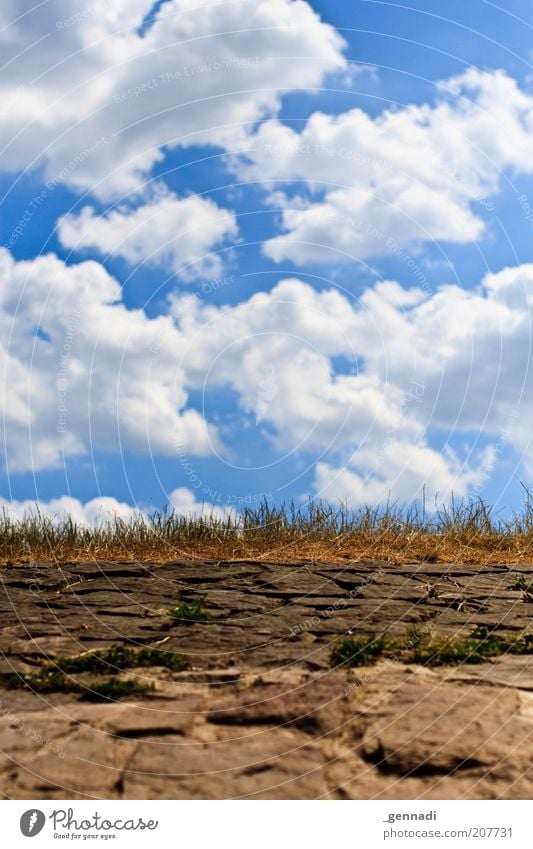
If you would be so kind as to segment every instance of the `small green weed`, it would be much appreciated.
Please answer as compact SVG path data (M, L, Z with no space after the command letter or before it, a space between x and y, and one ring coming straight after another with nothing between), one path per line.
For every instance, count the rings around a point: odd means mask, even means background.
M8 689L29 689L36 693L75 693L80 692L79 685L62 674L62 672L55 670L43 670L37 673L20 674L14 673L8 674L1 677L1 683Z
M185 623L200 622L204 622L208 621L212 618L206 609L205 602L205 597L199 597L187 602L181 602L175 607L169 611L168 615L172 620Z
M149 692L154 690L154 685L141 684L134 680L122 680L115 677L111 677L104 681L93 683L84 688L80 698L81 701L114 701L127 696Z
M503 654L506 650L510 650L510 646L504 639L496 637L485 628L476 628L469 638L433 638L429 637L418 644L407 658L409 662L433 666L442 665L454 665L464 663L477 664L488 658Z
M108 673L114 670L124 670L129 668L150 667L163 667L173 671L180 671L188 667L188 661L182 654L154 649L142 649L138 651L123 647L115 647L107 651L97 651L84 655L69 657L58 658L54 665L62 671L69 673L90 672L98 674Z
M128 695L144 693L154 690L153 685L141 684L133 680L123 680L113 677L103 680L88 683L84 685L69 678L59 671L45 670L38 674L28 674L22 675L12 674L3 677L2 684L9 689L29 689L36 693L44 694L57 693L73 693L78 695L80 700L87 701L116 700Z
M182 654L154 649L143 649L138 651L123 647L115 647L107 651L92 652L85 655L58 658L55 662L48 662L38 672L25 674L11 673L0 677L0 684L10 689L30 689L37 693L76 693L84 701L112 700L136 693L143 693L153 690L153 686L141 684L133 680L122 680L114 676L82 684L70 678L70 674L87 672L97 675L134 668L158 666L174 671L180 671L188 667L188 660Z
M467 638L438 638L427 632L411 629L407 640L393 639L386 635L357 639L346 637L339 639L331 654L331 665L353 667L371 664L384 657L404 662L431 666L448 665L455 665L463 663L476 664L505 653L526 655L533 654L533 635L526 634L514 640L496 634L485 626L478 626Z
M527 595L533 595L533 584L527 582L523 574L515 576L508 586L509 589L514 590L521 591Z
M356 639L349 637L342 637L334 648L331 657L331 663L335 666L345 666L352 667L368 665L375 662L389 652L393 652L397 644L385 635L378 636L372 635L368 638Z

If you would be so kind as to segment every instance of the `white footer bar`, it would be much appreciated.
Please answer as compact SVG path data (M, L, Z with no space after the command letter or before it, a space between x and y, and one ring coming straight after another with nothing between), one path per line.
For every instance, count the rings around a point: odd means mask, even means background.
M5 801L0 804L2 827L2 845L6 847L42 847L78 844L82 845L122 847L184 847L190 849L284 849L289 846L310 849L370 849L380 846L412 848L419 846L446 847L495 847L519 849L533 848L532 803L528 801L141 801L44 801Z

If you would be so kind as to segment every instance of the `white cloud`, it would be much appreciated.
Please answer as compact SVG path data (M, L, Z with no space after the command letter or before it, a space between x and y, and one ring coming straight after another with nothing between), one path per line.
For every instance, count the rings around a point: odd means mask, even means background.
M15 522L27 517L35 516L39 513L43 517L59 522L70 516L77 523L83 525L89 525L116 517L128 521L143 512L112 497L98 497L90 500L84 504L77 499L69 496L63 496L48 501L34 500L28 499L23 501L0 499L0 511L6 514Z
M169 494L169 505L177 514L191 517L202 516L211 516L215 518L222 519L226 518L230 515L235 515L235 510L231 507L224 508L204 501L198 501L194 492L185 487L178 487Z
M515 81L501 71L481 72L473 69L438 86L439 98L435 106L427 104L390 109L373 118L358 108L338 115L312 114L300 133L275 120L263 122L246 154L232 162L242 179L260 180L272 191L270 202L281 209L281 233L264 243L264 252L276 262L289 259L300 265L312 261L339 262L398 252L399 248L439 240L465 244L482 236L485 226L480 209L495 209L489 198L497 191L502 171L533 173L533 97L520 90ZM294 191L279 192L279 186L296 183ZM309 190L302 193L300 180Z
M273 426L272 437L279 451L309 451L338 446L361 436L378 420L382 426L391 425L402 396L393 386L385 388L372 374L336 374L330 359L336 355L354 358L358 355L357 328L361 321L346 299L333 290L319 293L297 279L282 280L270 293L256 294L234 308L214 308L202 305L193 297L173 298L174 314L178 316L187 343L184 362L190 380L208 392L221 385L230 385L239 395L241 407L252 419Z
M228 385L238 394L241 409L275 445L278 456L293 455L289 470L306 458L311 466L317 463L316 489L329 497L373 498L377 491L383 492L382 471L387 468L385 484L388 489L399 488L404 492L425 485L449 494L452 480L457 495L475 479L467 466L461 470L459 462L451 453L446 457L428 447L419 410L405 402L409 375L401 375L396 383L382 377L377 368L366 368L357 374L341 373L333 366L332 357L343 357L347 366L366 354L376 341L388 338L365 307L355 308L348 299L333 290L320 293L298 280L283 280L269 294L257 294L235 308L217 309L201 306L192 298L175 299L174 308L184 333L190 341L184 361L193 381L204 382L205 391ZM342 456L344 488L338 487L336 496L326 485L335 475L334 460ZM365 476L373 472L376 482L359 484L348 471L352 461L357 468L366 467ZM397 443L402 443L394 469L387 456ZM405 449L409 447L414 463L407 462L401 475L399 466L408 455Z
M443 286L430 296L389 281L367 289L356 303L335 290L319 292L297 279L283 280L268 293L256 294L233 309L202 306L194 297L173 298L173 309L187 342L183 361L191 381L207 391L227 385L237 393L241 409L279 450L316 464L316 491L362 501L383 500L389 494L407 500L425 490L428 498L460 495L489 478L504 447L511 448L530 465L533 460L529 423L533 414L531 377L529 372L533 266L524 266L488 275L476 289L467 292L454 285ZM452 451L448 440L459 433L464 447ZM441 449L434 447L431 433L445 446Z
M14 522L27 517L39 515L59 522L70 516L79 525L93 525L97 523L104 523L116 517L125 521L141 517L146 520L152 511L141 505L133 506L109 496L100 496L83 503L79 500L70 496L63 496L47 501L29 499L21 501L0 498L0 511L9 516ZM223 517L227 514L221 508L211 504L198 502L192 492L185 488L178 488L171 492L168 499L169 506L178 514L190 517L205 516Z
M153 6L152 0L105 0L51 0L43 5L9 0L2 17L14 22L0 33L3 63L10 68L0 88L0 101L11 104L0 116L0 144L3 170L12 171L44 165L49 180L61 175L68 184L108 197L139 189L154 164L162 160L165 149L198 144L218 145L232 150L243 143L259 120L277 113L282 95L287 91L319 86L326 73L345 70L342 38L302 0L239 0L198 4L189 0L167 0L142 35L138 28Z
M238 233L235 214L218 206L210 199L194 195L179 199L175 194L162 191L148 203L134 209L122 205L104 215L98 215L92 206L86 206L77 214L67 214L58 221L58 235L63 245L71 249L93 248L102 255L122 256L131 266L143 263L162 266L177 273L182 280L188 281L198 277L219 275L223 269L221 257L214 250L228 240L234 240Z
M447 502L452 495L459 497L465 496L470 488L484 481L484 471L489 465L493 450L489 448L465 464L451 451L444 454L431 449L423 440L421 445L406 440L392 439L382 445L378 463L374 446L367 446L356 452L350 461L340 466L322 462L317 464L315 482L316 496L335 503L342 501L352 505L385 504L388 499L403 505L426 498L430 511L435 503Z
M189 389L207 393L228 387L236 393L243 427L256 427L272 445L292 473L295 467L316 466L316 490L367 501L390 493L404 499L426 487L427 496L461 494L488 477L506 445L532 465L533 457L529 425L533 414L531 376L529 372L533 275L533 266L522 266L487 275L479 287L466 292L455 285L442 286L431 295L387 281L366 289L357 301L335 290L318 291L297 279L282 280L269 292L257 293L235 307L212 307L192 295L171 298L172 315L149 319L142 311L125 309L118 284L95 261L67 267L54 256L18 263L4 250L0 256L0 321L4 417L4 451L9 472L51 468L75 453L133 451L177 456L178 449L192 455L225 450L213 426L187 405ZM185 509L194 504L181 489L173 497ZM463 434L464 445L452 450L447 442L455 434ZM478 437L493 444L482 450L476 445Z
M169 317L148 318L142 310L127 310L121 300L121 286L97 263L91 261L68 267L53 255L16 263L7 251L0 250L0 330L3 341L0 356L3 395L5 464L11 472L54 467L70 455L97 451L175 454L178 444L194 454L207 454L217 437L199 413L187 407L187 395L180 360L181 339Z

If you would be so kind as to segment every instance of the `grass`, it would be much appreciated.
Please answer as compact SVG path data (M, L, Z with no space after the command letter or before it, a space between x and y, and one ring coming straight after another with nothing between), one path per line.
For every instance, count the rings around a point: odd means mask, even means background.
M90 672L99 674L131 668L148 667L162 667L174 671L180 671L188 667L188 661L182 654L154 649L142 649L138 651L122 647L116 647L104 652L97 651L78 656L59 658L55 661L55 666L64 673L71 673Z
M533 584L526 581L524 575L517 575L512 580L509 585L509 589L514 590L521 591L528 596L533 595Z
M154 649L142 649L137 651L122 647L114 647L106 651L99 651L71 657L60 657L55 661L46 663L35 673L23 674L11 673L0 676L0 683L10 689L29 689L37 693L75 693L84 701L97 701L116 700L129 695L146 693L154 690L153 684L144 684L134 680L118 678L114 675L105 679L100 678L84 683L75 680L69 676L76 673L91 673L99 676L128 669L157 666L166 668L172 671L181 671L189 667L187 659L182 654Z
M28 674L20 675L13 673L2 677L2 684L9 689L29 689L35 693L44 694L58 693L77 694L82 701L117 700L125 696L153 691L153 685L140 683L134 680L122 680L113 676L107 679L94 681L82 684L70 678L59 671L50 671L46 670L35 674Z
M370 665L383 657L388 657L395 654L397 643L385 635L372 635L367 638L355 639L348 637L340 638L332 652L331 660L332 666L342 666L353 667Z
M465 500L427 511L424 503L408 508L387 504L383 507L352 509L343 504L335 505L313 500L301 508L292 504L277 506L269 501L221 516L189 517L165 510L147 517L140 514L128 522L118 518L88 526L77 524L72 518L54 520L34 511L19 521L12 520L5 510L0 517L0 562L56 562L89 560L163 562L182 558L218 560L259 559L292 562L302 560L342 561L346 559L381 559L395 562L510 563L530 562L533 555L533 496L528 491L521 512L504 519L495 516L490 506L480 499Z
M81 688L79 684L65 677L62 672L55 670L45 670L35 673L22 674L14 673L5 674L1 676L1 682L8 689L29 689L34 692L43 694L63 692L64 693L81 692Z
M90 684L90 687L84 688L83 692L79 698L83 701L89 701L93 702L106 701L116 701L124 697L148 692L154 689L153 685L142 684L133 680L122 680L115 677L111 677L104 681Z
M456 665L463 663L474 664L480 663L489 658L500 656L506 653L526 655L533 654L533 635L523 635L513 640L504 636L499 636L484 626L475 628L470 636L463 638L458 637L446 638L433 636L431 632L411 631L407 639L395 639L385 635L372 635L366 638L355 639L351 637L343 637L338 640L331 654L331 666L359 667L372 664L381 659L386 659L431 666Z
M205 597L199 597L187 602L181 602L175 607L169 611L168 615L172 620L184 623L204 622L208 621L212 618L206 609L205 604Z

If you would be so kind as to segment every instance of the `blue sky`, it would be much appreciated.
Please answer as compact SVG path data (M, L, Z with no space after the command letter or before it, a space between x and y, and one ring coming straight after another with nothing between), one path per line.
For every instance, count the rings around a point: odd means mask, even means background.
M36 502L53 515L67 510L83 521L110 510L124 515L169 504L186 512L271 500L341 499L353 504L432 499L480 495L502 510L517 507L532 470L530 345L533 286L533 10L526 0L507 2L352 2L270 0L209 3L53 0L39 6L8 0L0 16L3 67L0 85L1 304L4 403L1 499L16 516Z

